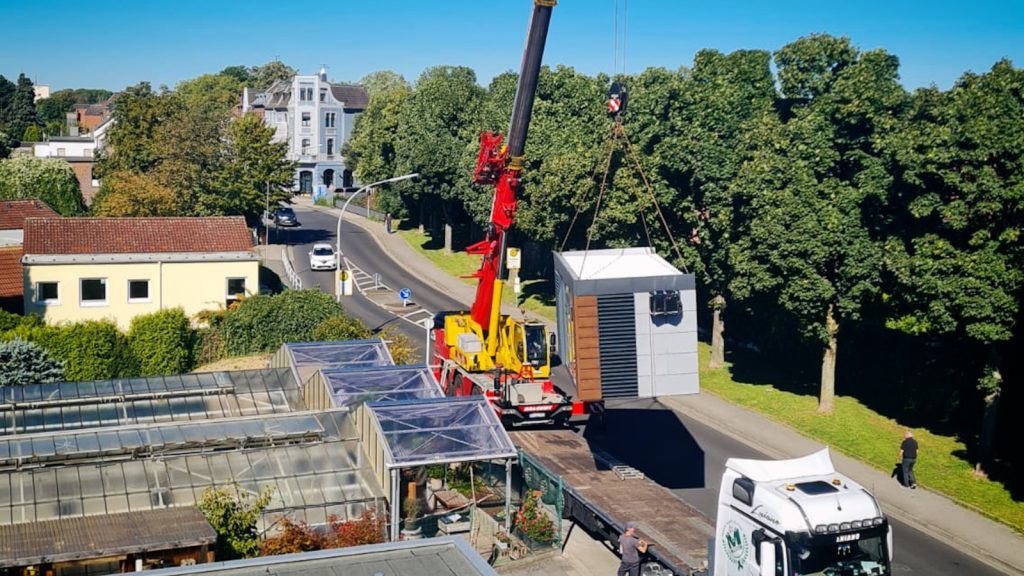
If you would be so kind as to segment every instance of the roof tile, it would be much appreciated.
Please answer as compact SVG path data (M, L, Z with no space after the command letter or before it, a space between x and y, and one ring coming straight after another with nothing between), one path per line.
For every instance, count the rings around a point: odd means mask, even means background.
M0 230L23 230L25 217L60 217L58 213L41 200L33 199L19 199L15 200L0 200Z
M26 218L24 232L24 252L28 255L190 253L235 252L251 252L253 248L251 237L243 216L183 218L174 217L132 218Z
M9 247L0 247L0 300L7 298L20 298L23 294L23 276L21 260L22 254L22 249L19 245Z

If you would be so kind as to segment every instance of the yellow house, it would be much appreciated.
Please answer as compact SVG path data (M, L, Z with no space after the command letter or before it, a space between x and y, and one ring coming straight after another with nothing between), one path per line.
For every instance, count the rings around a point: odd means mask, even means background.
M48 323L94 319L110 319L126 330L135 316L173 307L182 307L190 317L201 311L223 307L245 294L258 292L259 262L243 217L204 217L200 218L26 218L24 228L24 312L41 315Z

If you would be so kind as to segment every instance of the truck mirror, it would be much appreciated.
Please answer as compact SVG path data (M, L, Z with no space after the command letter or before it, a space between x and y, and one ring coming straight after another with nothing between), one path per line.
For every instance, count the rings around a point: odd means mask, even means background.
M554 354L557 349L557 334L553 332L548 332L548 341L549 353Z
M767 540L759 543L760 560L759 565L759 574L762 576L776 576L776 550L774 542Z

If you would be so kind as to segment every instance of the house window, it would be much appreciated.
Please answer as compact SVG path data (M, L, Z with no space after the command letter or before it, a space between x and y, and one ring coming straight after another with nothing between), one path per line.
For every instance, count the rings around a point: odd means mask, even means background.
M301 144L302 155L303 154L307 154L310 146L310 140L308 139L302 139Z
M59 286L59 282L40 282L36 284L36 302L44 304L60 304Z
M327 138L327 155L332 155L334 152L334 140L333 138L329 138L328 140Z
M320 93L320 102L325 102L326 100L326 90L321 90Z
M57 156L61 157L66 156L66 149L64 148L57 148Z
M227 278L226 303L228 305L240 300L245 295L246 289L246 279L244 278Z
M128 280L128 301L131 303L139 303L150 302L149 280Z
M335 127L336 123L336 113L326 113L325 118L325 127L332 128L330 127Z
M300 101L312 101L313 97L313 87L300 87Z
M107 299L106 278L85 278L80 281L80 295L81 305L86 306L102 306L107 304Z
M302 115L302 126L305 127L309 127L310 125L311 116L309 112L303 112Z

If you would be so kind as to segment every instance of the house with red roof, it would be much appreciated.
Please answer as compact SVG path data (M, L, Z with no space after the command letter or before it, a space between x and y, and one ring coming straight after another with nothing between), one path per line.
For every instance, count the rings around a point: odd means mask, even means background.
M181 306L190 317L202 311L219 309L258 290L258 259L244 217L159 218L25 218L22 265L23 267L24 312L41 315L48 322L112 319L123 329L127 329L135 316Z
M19 314L23 313L23 270L21 265L24 221L29 217L59 217L58 213L41 200L31 199L12 199L10 200L0 200L0 309Z

